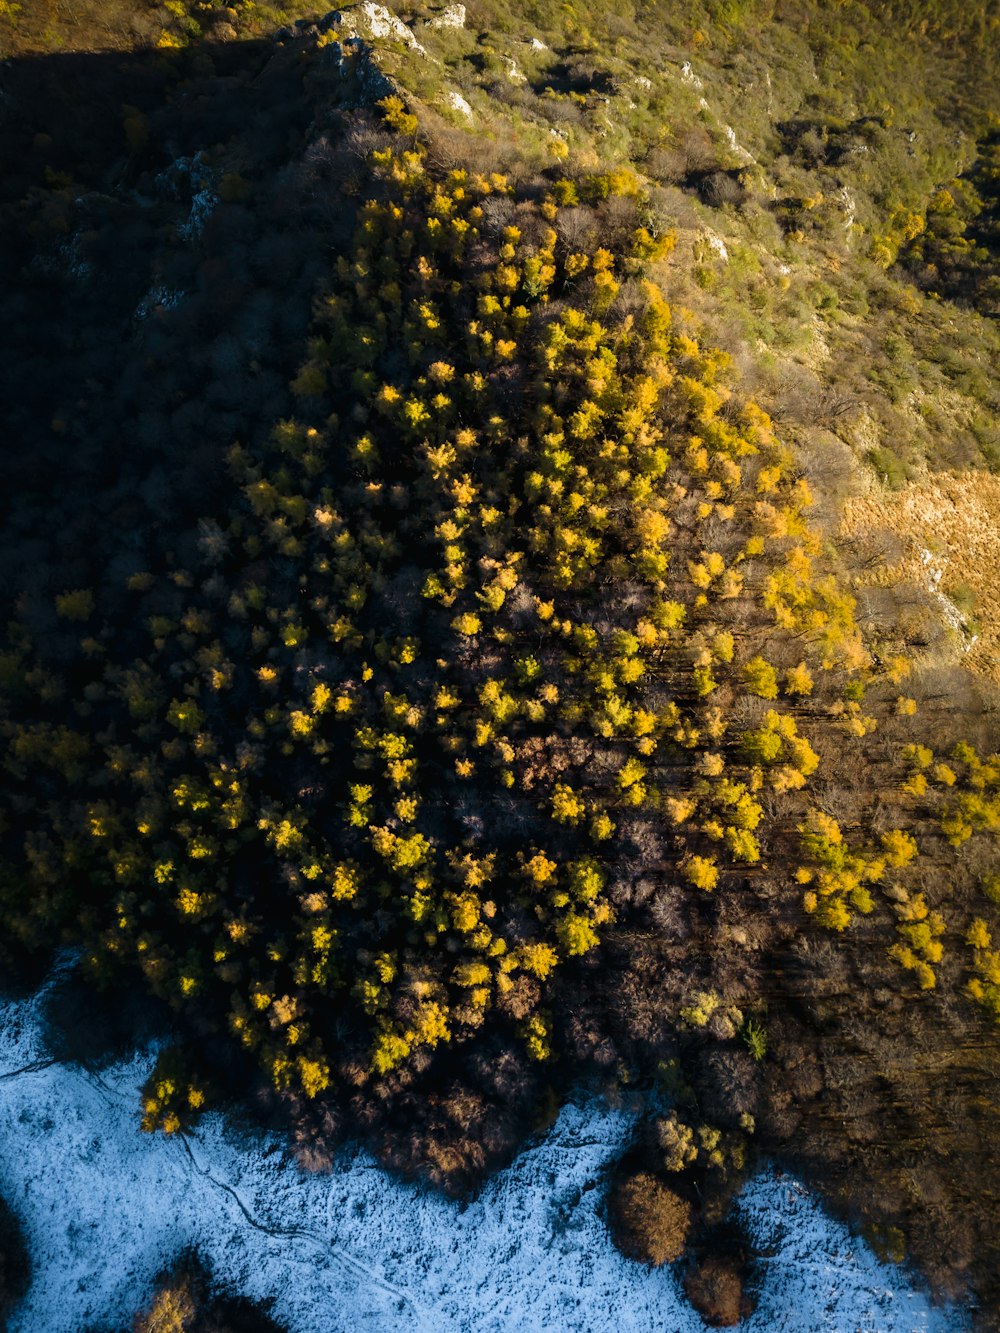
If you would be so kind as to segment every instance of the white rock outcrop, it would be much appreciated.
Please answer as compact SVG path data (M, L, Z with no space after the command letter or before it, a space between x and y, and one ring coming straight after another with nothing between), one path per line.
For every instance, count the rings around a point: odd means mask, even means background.
M731 150L735 153L741 156L749 163L756 164L756 160L753 156L744 146L740 144L736 136L735 130L729 125L724 125L723 130L727 142Z
M715 256L723 262L728 262L729 258L728 250L722 238L716 233L706 229L704 236L705 243Z
M471 121L475 117L472 108L465 98L461 94L455 90L449 90L445 95L445 104L451 109L459 113Z
M336 11L331 17L331 26L346 37L356 37L365 40L388 40L401 42L421 54L428 54L408 26L388 9L374 0L365 0L365 2L347 11Z
M429 27L437 29L460 29L465 26L466 14L466 6L461 3L450 3L438 14L429 20Z

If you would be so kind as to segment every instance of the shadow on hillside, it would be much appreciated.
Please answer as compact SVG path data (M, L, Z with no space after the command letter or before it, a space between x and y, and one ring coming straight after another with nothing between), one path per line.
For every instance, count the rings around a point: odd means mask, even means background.
M8 594L29 586L36 629L51 616L52 596L68 587L118 586L130 572L161 564L168 550L185 559L180 532L190 529L222 482L225 452L235 442L256 438L292 409L288 383L301 359L314 291L353 221L352 197L363 169L357 141L364 136L366 90L340 49L303 37L281 44L265 41L203 45L192 51L53 55L6 62L0 69L4 113L0 134L0 325L6 332L0 364L0 399L6 446L0 459L0 580Z
M116 987L109 991L99 991L87 983L78 965L57 975L46 991L42 1005L44 1042L49 1055L61 1064L76 1065L88 1070L100 1070L169 1035L172 1028L170 1011L165 1003L152 997L146 989L137 985Z

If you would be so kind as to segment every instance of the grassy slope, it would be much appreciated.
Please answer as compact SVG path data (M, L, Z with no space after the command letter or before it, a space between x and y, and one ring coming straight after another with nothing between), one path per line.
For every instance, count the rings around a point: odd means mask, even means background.
M464 29L427 27L440 6L408 1L396 11L418 30L429 57L399 49L382 57L411 95L440 112L443 147L462 157L520 159L524 170L550 161L554 143L564 142L575 161L632 162L660 186L660 207L681 233L670 294L676 304L691 306L715 338L744 361L751 384L785 427L805 438L830 425L893 485L926 467L1000 466L998 336L994 322L922 293L888 266L912 217L921 217L934 190L970 165L996 105L1000 40L984 6L736 3L545 5L472 0ZM284 5L108 0L37 0L0 7L0 51L19 54L255 37L322 8L303 0ZM472 121L447 106L445 90L459 91L473 109Z
M734 355L746 387L762 400L834 506L850 491L897 490L912 482L934 486L927 474L1000 469L1000 332L994 319L918 288L896 258L939 187L970 167L996 115L1000 34L986 7L774 4L511 7L474 0L464 31L422 32L431 60L398 53L397 77L422 102L425 119L439 112L442 152L531 171L567 146L572 160L613 164L630 160L657 185L656 198L665 222L679 233L666 294L699 331ZM946 533L922 533L961 609L950 640L962 649L991 614L982 551L953 523ZM849 531L863 561L881 557L890 534L904 538L897 574L922 570L904 509L855 509ZM444 89L458 89L473 109L473 119L446 108ZM989 632L970 661L990 671ZM402 11L420 28L431 7L412 3Z
M524 21L479 3L471 7L467 28L430 47L444 63L410 61L403 80L434 103L444 77L462 91L477 114L472 133L508 143L512 132L524 157L544 160L556 132L576 157L633 162L662 185L662 211L681 231L671 295L691 306L725 344L752 360L757 387L792 425L815 423L824 387L852 396L858 405L840 432L862 448L890 450L903 465L965 466L997 461L997 385L988 367L998 346L994 327L974 314L924 297L886 269L911 214L921 214L931 193L974 157L976 139L988 121L996 41L969 48L875 21L867 6L851 5L829 16L825 7L785 7L769 22L751 5L737 27L712 22L703 7L649 6L629 12L588 7L589 28L565 15L559 29L527 6ZM709 227L725 241L728 260L704 241ZM537 20L550 52L528 47ZM514 59L527 82L512 81L509 60ZM717 172L739 179L720 190ZM898 475L890 459L882 457L880 467Z
M202 4L193 0L7 0L0 7L0 56L15 56L83 51L126 50L144 45L174 48L214 35L223 39L256 37L305 14L315 13L315 6L298 0L282 5L248 3L238 0L233 8L215 0Z

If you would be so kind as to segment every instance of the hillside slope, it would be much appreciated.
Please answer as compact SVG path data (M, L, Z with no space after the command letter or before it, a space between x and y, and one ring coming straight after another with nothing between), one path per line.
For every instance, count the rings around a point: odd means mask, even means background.
M70 20L6 5L1 205L7 430L0 557L9 626L3 661L3 954L12 973L37 978L59 946L78 950L87 986L156 998L174 1033L143 1093L143 1127L182 1134L208 1105L254 1094L289 1126L303 1160L322 1165L343 1137L361 1134L384 1162L459 1193L473 1189L580 1080L611 1096L634 1092L644 1114L614 1178L611 1213L628 1252L657 1262L687 1249L692 1299L741 1281L726 1211L746 1172L763 1156L792 1163L889 1254L913 1257L938 1291L976 1300L987 1328L1000 1300L992 1205L999 1176L1000 893L995 471L1000 465L995 203L998 21L989 6L744 4L614 7L358 6L310 20L290 11L177 3L161 10L78 6ZM634 1205L628 1182L653 1172L664 1215Z

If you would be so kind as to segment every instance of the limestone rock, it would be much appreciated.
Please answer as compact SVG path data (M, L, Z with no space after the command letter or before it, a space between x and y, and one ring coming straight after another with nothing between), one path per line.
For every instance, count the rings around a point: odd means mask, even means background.
M429 21L429 27L437 29L444 29L449 28L460 29L465 26L466 14L466 6L461 3L450 3L438 14Z

